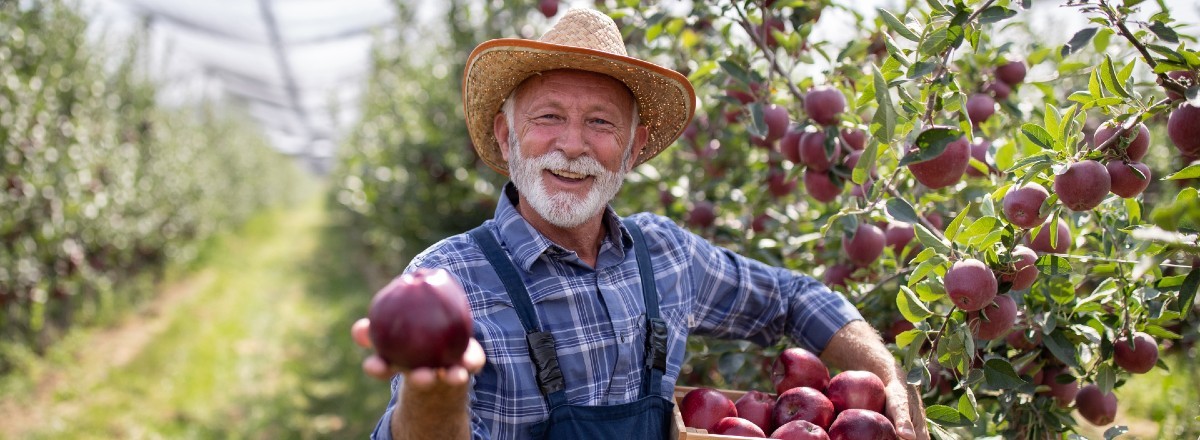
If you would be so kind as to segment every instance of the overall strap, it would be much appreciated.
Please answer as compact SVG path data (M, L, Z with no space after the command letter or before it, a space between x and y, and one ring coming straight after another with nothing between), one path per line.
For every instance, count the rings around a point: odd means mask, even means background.
M641 390L642 398L659 393L652 387L661 385L663 373L665 374L668 337L666 323L660 318L659 301L651 260L644 236L639 226L631 218L624 218L623 223L629 231L634 241L635 256L638 264L647 319L646 351L645 356L646 363Z
M526 332L526 337L531 359L533 361L540 390L548 399L551 408L566 402L564 380L558 363L554 338L549 331L541 331L529 294L515 266L492 234L484 225L472 229L469 233L481 248L485 256L502 281Z

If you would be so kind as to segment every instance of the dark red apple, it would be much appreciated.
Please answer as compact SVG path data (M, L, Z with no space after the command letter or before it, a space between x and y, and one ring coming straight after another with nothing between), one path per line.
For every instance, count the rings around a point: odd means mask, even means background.
M837 418L827 430L831 440L893 440L897 438L894 426L885 416L877 412L863 409L850 409L839 414Z
M915 237L915 230L912 224L897 221L889 223L885 231L885 244L893 249L893 253L897 258L901 258L904 249Z
M961 138L948 144L943 152L932 159L907 165L910 171L919 182L932 189L937 189L949 186L959 182L969 163L970 157L970 146L965 138Z
M557 15L559 4L559 0L539 0L538 7L540 11L545 17L549 18L553 17Z
M738 417L726 417L717 422L709 432L715 434L759 438L765 438L765 433L761 428L748 420Z
M768 393L757 390L751 390L735 401L738 416L751 422L758 426L765 433L772 432L775 426L773 423L773 414L775 403L775 398Z
M834 420L835 410L832 401L818 390L807 387L796 387L781 393L774 408L773 420L776 426L781 426L795 420L806 420L825 429Z
M846 370L834 376L830 381L826 393L833 404L836 412L840 413L850 409L864 409L879 412L883 411L886 396L884 382L876 375L868 371L856 370Z
M1111 179L1105 166L1094 160L1083 160L1071 164L1065 173L1055 176L1053 188L1059 199L1068 209L1075 211L1085 211L1090 210L1101 204L1111 190Z
M850 149L855 150L864 150L867 138L865 131L858 129L844 129L841 130L841 138Z
M815 122L821 125L826 126L834 124L838 121L841 113L844 112L847 102L845 97L840 90L832 87L824 86L810 89L805 96L804 103L804 108L809 117Z
M787 179L787 174L785 171L776 169L769 172L767 178L767 188L769 193L776 198L783 197L793 192L797 185L796 181Z
M829 267L826 271L823 278L824 283L831 288L835 286L847 286L847 280L851 279L851 275L856 270L855 266L848 264L837 264Z
M993 303L976 312L969 312L967 320L968 328L972 329L974 336L979 339L986 340L996 339L1006 334L1014 327L1017 315L1017 307L1014 300L1007 295L998 295L993 299Z
M995 108L996 104L993 98L987 94L979 93L975 93L968 98L966 102L966 110L969 119L975 126L983 123L995 113Z
M1011 61L996 68L995 72L996 78L1010 86L1015 86L1023 82L1027 73L1027 69L1023 61Z
M805 420L794 420L779 427L772 433L770 438L774 439L789 440L829 440L829 436L824 429L817 425Z
M800 140L800 155L802 162L815 171L826 171L837 161L840 156L840 146L835 142L832 155L827 154L825 144L827 137L824 132L818 131L805 134Z
M1027 336L1028 330L1023 328L1012 332L1005 338L1006 342L1012 347L1018 350L1027 351L1035 349L1039 347L1042 341L1041 331L1034 331L1032 338Z
M811 168L805 169L803 180L806 192L816 200L824 203L828 203L834 200L841 192L841 188L835 184L833 180L829 175L827 171L817 171Z
M701 387L689 391L680 402L680 410L685 426L700 429L711 430L723 419L727 417L737 417L736 407L733 401L715 389Z
M774 362L772 370L772 381L775 386L776 394L781 394L790 389L798 387L809 387L821 391L825 390L830 380L828 370L818 356L807 350L797 347L792 347L781 352Z
M466 293L454 277L444 269L419 268L395 279L374 295L368 314L370 339L380 357L393 366L403 369L447 367L460 364L473 332L472 316Z
M1182 83L1186 87L1190 87L1196 84L1197 79L1196 72L1190 71L1173 71L1168 73L1168 77ZM1184 98L1182 95L1174 91L1168 90L1166 93L1167 97L1173 100L1179 100Z
M1175 145L1179 151L1187 155L1200 155L1200 108L1184 103L1174 110L1169 117L1167 127L1169 137Z
M976 259L966 259L955 262L947 272L944 278L945 289L954 304L962 310L968 312L980 310L993 301L997 294L998 282L991 269L981 261Z
M1083 418L1092 424L1098 426L1103 426L1111 424L1115 419L1117 407L1117 398L1112 392L1102 393L1096 384L1087 384L1079 390L1075 398L1076 407Z
M992 168L986 158L987 152L990 146L990 142L980 137L977 141L971 144L971 157L985 166L987 170L986 172L991 172ZM966 175L974 177L982 177L987 175L969 164L966 169Z
M1055 399L1059 407L1066 408L1074 401L1079 390L1079 386L1077 381L1065 367L1048 367L1043 369L1043 384L1049 387L1048 393ZM1065 380L1069 377L1069 382L1061 383L1060 380ZM1061 375L1064 379L1058 379Z
M1050 221L1045 222L1042 228L1032 239L1028 239L1028 247L1037 252L1050 253L1065 253L1069 252L1072 241L1070 231L1065 222L1060 220L1058 223L1056 241L1051 244L1051 232L1048 226Z
M1003 197L1002 210L1009 222L1020 228L1032 228L1044 223L1046 217L1040 214L1040 208L1049 196L1048 191L1040 185L1033 183L1029 183L1021 187L1011 190Z
M1129 372L1136 374L1143 374L1151 370L1155 365L1158 359L1159 351L1156 341L1148 334L1140 331L1133 334L1133 347L1131 347L1129 337L1125 335L1114 342L1114 363Z
M1150 143L1150 132L1144 124L1139 123L1135 128L1126 133L1126 138L1133 136L1124 150L1128 160L1136 162L1141 160L1147 154ZM1093 145L1097 147L1101 146L1116 134L1118 127L1111 125L1105 125L1098 129L1093 136ZM1117 139L1107 149L1111 151L1121 151L1121 140Z
M1010 290L1023 290L1029 288L1034 282L1039 274L1039 270L1036 265L1037 255L1032 249L1022 245L1018 245L1012 250L1012 255L1018 259L1013 264L1011 272L1003 274L998 277L998 281L1011 283Z
M779 147L785 158L795 164L802 164L803 162L800 152L800 142L806 131L792 129L787 131L780 141Z
M704 229L713 225L716 217L715 208L711 202L701 200L694 203L693 208L689 211L688 216L686 221L689 226L699 229Z
M842 246L844 252L851 261L861 266L867 266L871 264L881 255L886 242L883 231L877 226L867 223L860 223L856 231L853 236L843 237Z
M1110 178L1110 191L1115 194L1123 198L1132 198L1142 193L1149 185L1151 178L1151 170L1146 164L1139 162L1133 162L1125 163L1118 160L1109 161L1105 166ZM1134 169L1140 171L1141 175L1134 171Z
M763 107L763 117L768 129L766 136L767 142L773 142L782 138L786 132L790 121L790 117L786 108L772 104L768 104Z
M988 83L983 90L993 95L992 96L996 99L1001 100L1006 100L1010 96L1012 89L1009 85L1001 81L997 81Z

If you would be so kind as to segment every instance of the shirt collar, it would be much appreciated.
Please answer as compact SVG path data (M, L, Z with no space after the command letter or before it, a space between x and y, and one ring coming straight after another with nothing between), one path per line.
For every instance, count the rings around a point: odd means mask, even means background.
M509 181L504 187L494 215L500 239L510 253L514 263L526 271L530 271L533 264L543 255L560 258L573 256L574 252L557 245L539 232L520 215L517 208L518 200L518 192L513 183ZM602 242L597 266L602 267L618 263L624 260L626 252L632 248L632 238L610 205L605 207L603 224L607 235ZM613 246L618 241L621 246Z

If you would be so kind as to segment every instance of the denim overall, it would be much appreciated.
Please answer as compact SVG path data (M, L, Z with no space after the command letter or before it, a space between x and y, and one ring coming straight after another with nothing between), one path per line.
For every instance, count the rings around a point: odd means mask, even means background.
M518 315L527 333L530 355L536 369L538 383L549 409L549 418L533 426L530 433L533 439L631 439L668 439L670 434L673 402L658 395L666 363L667 329L665 322L659 316L658 298L648 253L641 230L631 221L623 221L633 238L640 275L647 319L646 355L640 397L635 401L623 404L603 406L587 406L567 404L564 381L558 362L552 333L541 331L531 300L516 268L490 232L481 226L470 232L503 282Z

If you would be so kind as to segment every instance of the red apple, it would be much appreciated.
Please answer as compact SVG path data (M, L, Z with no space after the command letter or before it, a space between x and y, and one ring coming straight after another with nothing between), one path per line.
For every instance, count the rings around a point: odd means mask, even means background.
M979 310L992 303L997 293L998 283L991 269L978 259L965 259L954 263L944 277L945 290L954 304L964 311L970 312Z
M1027 73L1027 69L1023 61L1011 61L996 68L995 72L996 78L1010 86L1015 86L1023 82Z
M912 224L897 221L889 223L885 231L885 244L893 249L893 253L897 258L901 258L904 249L915 237L915 230ZM919 247L919 242L914 248Z
M959 182L969 163L970 157L970 146L965 138L961 138L948 144L943 152L932 159L907 165L910 171L919 182L932 189L937 189L949 186Z
M979 339L986 340L996 339L1004 335L1013 328L1017 315L1017 307L1014 300L1007 295L998 295L993 299L993 303L976 312L969 312L967 320L968 328L972 329L974 336Z
M861 266L867 266L873 263L882 253L886 241L882 230L878 227L872 224L866 223L860 223L856 231L852 237L843 237L842 246L844 252L851 261Z
M775 398L769 394L758 390L751 390L735 401L735 406L739 417L746 419L758 426L765 433L770 432L774 429L773 418L773 414L775 403Z
M1150 143L1150 132L1144 124L1139 123L1135 128L1126 133L1126 138L1133 137L1124 150L1128 160L1136 162L1141 160L1147 154ZM1093 140L1093 145L1097 147L1101 146L1116 134L1118 127L1111 125L1105 125L1100 128L1094 133ZM1111 151L1121 151L1121 140L1117 139L1107 149Z
M806 192L816 200L824 203L828 203L834 200L841 192L841 188L833 182L827 171L817 171L809 168L805 170L803 180Z
M688 216L686 221L689 226L699 229L704 229L713 225L716 219L715 206L710 202L701 200L694 203L693 208L689 211Z
M803 162L800 152L800 142L806 131L792 129L787 131L780 141L779 147L785 158L795 164L802 164Z
M1032 249L1022 245L1018 245L1012 250L1012 255L1018 259L1013 264L1011 272L1003 274L998 277L998 281L1011 283L1010 290L1023 290L1029 288L1035 281L1039 274L1039 270L1036 265L1037 255Z
M1043 224L1040 231L1031 239L1027 239L1029 248L1037 252L1048 253L1068 253L1070 249L1072 241L1070 231L1065 222L1060 220L1058 223L1056 241L1051 243L1049 221Z
M680 402L680 410L685 426L700 429L711 430L723 419L727 417L737 417L736 407L733 401L715 389L701 387L689 391Z
M539 0L538 7L540 11L545 17L549 18L553 17L557 15L559 4L559 0Z
M794 346L783 351L774 362L772 370L772 379L777 394L781 394L790 389L798 387L809 387L821 391L825 390L830 380L828 370L820 359L810 351Z
M1110 178L1110 191L1115 194L1123 198L1132 198L1142 193L1149 185L1151 178L1151 173L1150 169L1146 164L1139 162L1132 162L1126 163L1116 160L1108 162L1105 166ZM1134 171L1134 169L1140 171L1141 175Z
M1023 328L1012 332L1005 338L1006 342L1012 347L1021 351L1027 351L1035 349L1039 347L1042 341L1041 331L1034 331L1031 339L1028 335L1027 337L1028 330Z
M1133 342L1134 346L1130 347L1129 336L1124 336L1114 342L1114 363L1129 372L1136 374L1143 374L1151 370L1155 365L1158 359L1159 351L1156 341L1148 334L1140 331L1133 334Z
M738 417L727 417L722 419L709 431L714 434L759 438L765 438L765 433L761 428L748 420Z
M419 268L395 279L375 294L367 316L371 324L368 332L372 343L380 357L393 366L403 369L447 367L461 363L463 354L473 333L473 325L470 306L465 291L453 276L444 269Z
M837 418L829 428L828 433L831 440L893 440L897 438L894 426L885 416L877 412L863 409L850 409L839 414Z
M975 126L983 123L995 113L995 108L996 104L993 98L987 94L977 93L970 96L966 102L966 110L969 119Z
M835 286L847 286L847 280L850 280L852 273L856 270L855 266L848 264L839 264L828 267L823 278L824 283L831 288Z
M773 420L778 427L795 420L806 420L823 428L827 428L834 419L835 408L830 399L818 390L807 387L795 387L780 394L774 409Z
M777 169L768 172L767 181L767 188L769 193L776 198L783 197L793 192L797 185L796 180L787 180L787 173L782 170Z
M790 121L790 117L786 108L772 104L768 104L763 107L763 117L768 129L766 136L767 142L773 142L782 138L786 132Z
M1174 110L1169 117L1167 127L1169 137L1175 145L1177 149L1186 155L1200 155L1200 108L1184 103Z
M839 413L849 409L864 409L879 412L883 411L886 396L884 383L875 374L868 371L856 370L847 370L835 375L830 381L826 393L833 404L835 411Z
M845 109L847 102L845 96L837 89L826 86L810 89L805 96L804 103L805 111L812 120L821 125L826 126L834 124L838 121L840 115Z
M824 429L817 425L805 420L794 420L779 427L772 433L770 438L774 439L789 440L829 440L829 436Z
M1097 426L1103 426L1111 424L1115 419L1117 407L1117 398L1112 392L1102 393L1096 384L1087 384L1079 390L1075 398L1075 404L1081 416L1090 423Z
M800 158L809 168L818 171L825 171L829 169L831 165L837 161L840 156L840 147L835 141L832 155L827 154L825 144L827 137L825 133L820 131L810 132L801 137L800 142Z
M855 150L862 150L865 148L866 138L867 140L865 131L858 129L844 129L841 130L841 138L850 149Z
M1070 373L1070 371L1063 367L1048 367L1043 369L1043 384L1049 387L1048 393L1055 399L1059 407L1066 408L1074 401L1079 390L1078 382ZM1065 380L1069 377L1069 382L1062 383L1060 380ZM1061 375L1064 379L1058 379Z
M991 143L980 137L977 141L971 144L971 157L985 166L988 172L991 172L992 168L986 158L987 152ZM966 175L974 177L982 177L986 175L985 172L980 171L968 163L966 170Z
M993 95L992 96L996 99L1001 100L1006 100L1010 96L1012 89L1009 85L1001 81L997 81L988 83L983 90Z
M1197 80L1196 72L1190 71L1173 71L1168 73L1168 77L1182 83L1186 87L1190 87L1196 84ZM1173 100L1177 100L1184 99L1183 95L1173 91L1169 90L1166 93L1167 97Z
M1040 208L1050 195L1041 185L1030 183L1018 188L1010 190L1003 198L1002 210L1006 218L1014 225L1021 228L1032 228L1045 222L1046 217L1040 214Z
M1101 204L1111 190L1111 179L1106 167L1093 160L1083 160L1071 164L1065 173L1055 176L1053 188L1059 199L1068 209L1075 211L1085 211L1090 210Z

